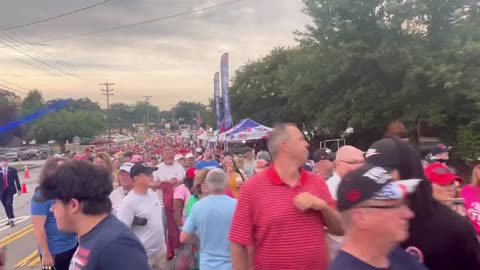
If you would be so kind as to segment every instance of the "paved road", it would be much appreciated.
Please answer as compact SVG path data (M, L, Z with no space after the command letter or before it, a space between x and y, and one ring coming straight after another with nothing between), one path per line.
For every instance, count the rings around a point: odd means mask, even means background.
M7 247L7 265L6 269L39 269L39 259L36 255L36 245L31 224L30 215L30 201L34 190L37 185L37 181L40 168L29 169L30 175L30 179L24 179L24 172L19 172L20 182L25 182L27 187L28 193L23 194L14 197L14 211L16 218L16 226L12 228L6 226L6 216L3 207L0 207L0 247ZM24 161L23 164L32 164L41 165L45 161ZM14 165L15 161L10 164Z

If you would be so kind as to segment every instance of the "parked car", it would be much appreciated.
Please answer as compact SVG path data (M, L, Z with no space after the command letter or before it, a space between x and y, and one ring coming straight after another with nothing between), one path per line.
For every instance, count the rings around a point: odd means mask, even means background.
M26 150L28 149L12 148L3 148L1 149L0 150L0 155L6 156L8 160L13 161L24 160L29 159L29 156Z
M19 149L19 153L18 155L19 159L24 160L30 159L29 149L27 148L21 148Z
M30 159L32 158L36 158L38 155L39 150L34 148L29 148L31 149L27 149L27 153Z
M11 148L5 148L1 150L3 156L5 156L8 160L13 161L14 161L18 160L19 156L19 149Z

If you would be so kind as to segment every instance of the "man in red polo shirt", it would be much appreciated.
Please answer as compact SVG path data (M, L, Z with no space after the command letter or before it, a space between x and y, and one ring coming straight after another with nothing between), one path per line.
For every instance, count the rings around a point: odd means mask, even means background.
M275 127L269 136L268 147L273 159L273 165L265 171L255 175L243 185L233 219L229 237L231 244L232 265L234 270L244 270L251 269L262 270L267 269L326 270L328 266L328 253L325 236L325 226L329 233L339 235L343 233L340 225L338 212L334 208L334 202L322 177L302 169L307 159L308 153L308 144L305 140L304 134L293 124L282 124ZM249 253L253 253L253 258L249 258Z

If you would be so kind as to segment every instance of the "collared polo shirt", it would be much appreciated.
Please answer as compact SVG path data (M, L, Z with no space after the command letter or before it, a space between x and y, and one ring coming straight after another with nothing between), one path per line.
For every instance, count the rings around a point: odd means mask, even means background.
M285 184L273 166L267 170L254 176L243 185L233 219L229 237L230 241L241 245L254 247L254 269L259 270L282 269L309 270L313 269L324 270L328 269L328 253L325 235L325 224L322 217L321 212L313 210L302 212L295 207L294 199L299 193L308 192L326 201L329 205L334 206L334 202L328 190L325 180L321 177L313 173L301 170L299 184L293 188Z

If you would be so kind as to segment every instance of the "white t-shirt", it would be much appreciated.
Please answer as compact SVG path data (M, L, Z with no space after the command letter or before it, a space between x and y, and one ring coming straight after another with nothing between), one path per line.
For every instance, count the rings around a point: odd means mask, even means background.
M157 181L167 181L173 178L176 178L182 182L185 176L185 170L180 164L176 163L175 163L171 165L167 165L163 162L157 165L158 170L153 172L154 180Z
M337 200L337 191L341 180L338 174L334 172L333 176L328 179L326 183L331 194L334 200Z
M333 260L337 254L343 241L344 237L342 236L338 236L331 234L327 233L327 243L329 247L329 251L330 259ZM334 173L333 176L328 179L326 183L327 183L328 188L334 200L337 200L337 193L338 189L341 179L337 173Z
M185 169L180 165L176 163L172 165L167 165L163 162L157 165L158 170L153 172L154 180L155 181L159 182L168 181L173 178L177 178L179 181L183 181L183 180L185 176ZM159 197L162 206L163 208L163 197L161 189L157 189L157 193Z
M123 187L119 187L114 190L113 190L109 196L110 199L112 203L112 210L113 214L116 214L117 211L120 206L121 203L126 196L126 193Z
M117 215L118 219L125 223L139 239L144 246L148 257L166 252L166 246L163 222L163 209L158 199L158 197L152 190L148 190L147 194L139 194L133 191L129 192L128 194L122 202L118 210ZM136 225L132 225L134 217L146 218L148 223L144 226Z

